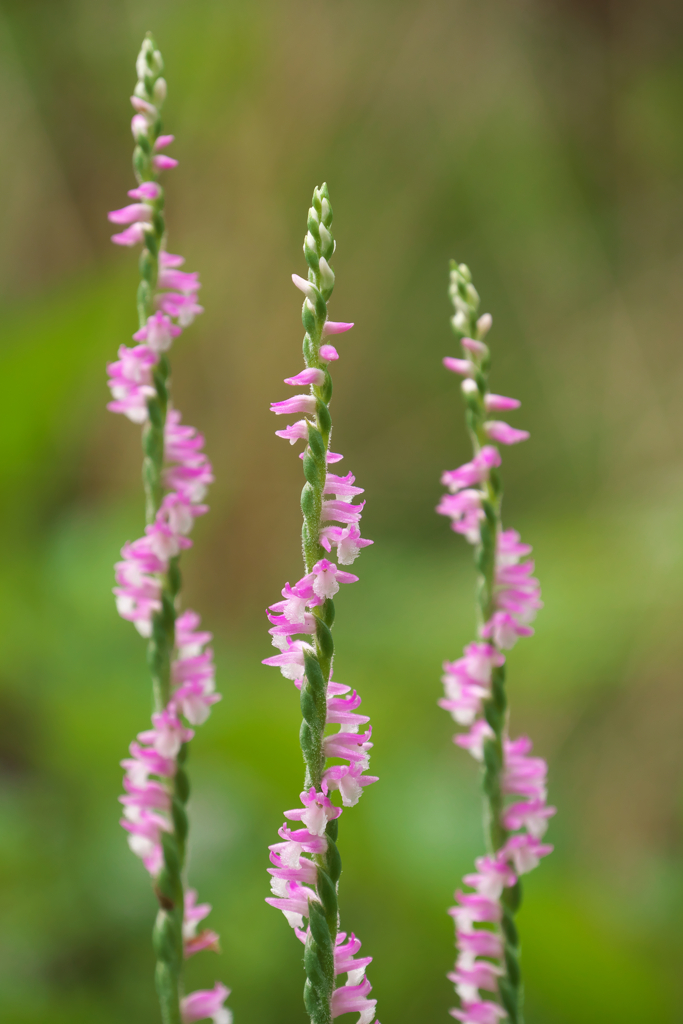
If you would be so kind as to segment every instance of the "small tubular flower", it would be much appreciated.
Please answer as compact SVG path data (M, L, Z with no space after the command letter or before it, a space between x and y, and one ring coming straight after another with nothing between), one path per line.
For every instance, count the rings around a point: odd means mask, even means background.
M230 989L218 981L212 990L198 990L184 997L181 1001L181 1013L184 1024L192 1024L196 1021L211 1019L214 1024L231 1024L232 1014L224 1005L225 1001L230 993Z

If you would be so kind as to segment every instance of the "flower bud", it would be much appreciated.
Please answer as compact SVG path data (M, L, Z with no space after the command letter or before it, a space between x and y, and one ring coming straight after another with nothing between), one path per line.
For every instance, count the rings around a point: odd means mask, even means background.
M477 331L479 339L483 339L491 328L492 324L492 316L488 313L484 313L477 321Z
M154 85L153 94L154 103L159 106L163 103L166 98L167 92L167 85L166 81L163 77L159 77Z
M333 288L335 280L335 276L325 257L321 257L319 263L319 269L321 280L321 285L324 290L330 290Z

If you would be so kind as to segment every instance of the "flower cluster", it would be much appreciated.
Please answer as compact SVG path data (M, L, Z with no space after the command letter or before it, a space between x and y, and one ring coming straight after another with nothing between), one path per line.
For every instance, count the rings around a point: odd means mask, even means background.
M184 744L193 738L194 731L182 723L183 718L195 725L202 724L209 715L211 705L221 699L215 688L212 650L204 648L211 638L211 633L197 631L200 621L197 613L187 610L176 619L176 646L171 671L174 686L171 698L163 711L152 715L152 728L141 732L130 746L130 757L120 762L125 769L124 788L127 794L119 799L125 808L121 825L129 834L129 845L153 877L158 875L163 863L162 832L172 832L171 805L173 784L178 768L178 758Z
M442 475L442 482L448 489L437 508L478 552L480 618L479 639L465 646L462 658L443 664L444 697L438 701L466 731L455 736L454 741L484 765L492 853L476 860L476 871L463 879L473 892L456 891L456 906L449 911L455 922L458 953L454 971L450 974L462 1006L450 1013L464 1024L494 1024L505 1016L515 1020L518 984L517 949L509 936L516 934L510 917L507 929L501 926L518 902L519 876L533 869L554 848L540 841L555 810L546 804L546 761L530 756L531 742L527 737L508 739L504 682L505 650L512 648L520 637L533 634L530 624L541 605L539 581L533 577L534 563L526 557L532 552L514 529L503 530L500 521L500 452L494 443L508 445L528 439L528 433L487 417L492 411L517 409L520 401L488 392L489 349L482 340L492 324L489 314L473 320L479 302L466 266L452 267L451 292L455 307L453 322L456 333L475 330L479 339L461 336L464 358L444 358L444 366L463 377L462 388L474 450L473 460ZM502 1005L480 993L499 994ZM510 960L515 960L514 978L509 974Z
M208 928L198 932L198 925L212 910L208 904L197 905L195 890L183 890L183 871L188 823L185 808L190 788L184 768L186 746L216 700L211 634L200 629L200 616L189 609L178 615L178 555L193 544L188 536L196 518L209 510L202 502L213 478L211 465L203 451L204 439L194 428L181 423L180 413L170 407L168 349L202 308L197 302L198 274L182 272L183 258L166 251L163 189L156 179L159 172L177 166L176 160L160 153L174 138L161 133L160 108L166 93L161 56L148 35L137 60L138 81L131 102L135 111L131 125L136 146L133 161L139 185L128 193L134 202L109 214L109 221L126 228L111 238L115 244L130 246L143 243L138 294L139 329L133 336L134 346L121 345L118 360L107 367L112 399L107 408L143 426L143 473L147 502L147 525L143 536L123 546L122 560L116 564L116 603L119 614L148 639L156 709L149 729L139 733L121 767L125 768L122 827L126 830L130 847L151 874L160 906L154 939L157 956L157 984L164 1021L177 1020L179 1013L185 1024L211 1017L215 1024L229 1024L232 1014L223 1006L229 992L222 984L183 997L179 963L175 951L182 947L186 957L205 949L218 950L218 935Z
M314 246L334 248L324 218L331 219L328 202L316 189L318 204L309 211L309 233L303 248L323 287L294 275L293 282L305 295L303 317L308 333L303 348L309 365L301 372L284 380L289 386L308 386L310 391L270 405L276 415L301 414L305 417L275 433L292 444L301 439L308 443L301 454L308 483L301 500L304 514L304 555L308 572L293 585L286 583L280 600L268 609L272 642L280 653L264 660L264 664L275 667L300 690L306 735L315 737L303 744L308 780L318 779L300 794L301 806L285 812L285 817L300 826L292 830L286 822L278 832L282 841L270 847L272 896L266 902L280 910L306 947L305 962L312 942L312 918L337 919L336 896L318 886L323 869L335 888L341 867L336 849L337 821L344 807L356 805L365 786L378 780L368 772L372 733L368 716L358 713L361 697L348 686L332 681L333 646L330 633L332 600L342 586L356 582L359 577L339 567L351 565L364 547L373 542L362 538L359 524L365 502L354 503L364 490L356 486L353 474L340 475L329 471L343 456L329 451L329 364L339 359L337 349L325 339L349 330L354 324L328 321L325 314L316 330L314 317L327 310L320 295L335 278L325 257L309 259ZM331 975L323 987L331 1016L359 1012L358 1024L371 1024L376 1006L365 971L372 958L354 959L362 944L355 936L332 932L330 939L334 960L334 984ZM342 807L332 803L331 793L339 791ZM314 680L318 681L317 705L311 697ZM314 1003L306 1003L313 1020L318 1020ZM335 988L337 976L346 974L346 983ZM327 726L339 726L336 731L325 730Z

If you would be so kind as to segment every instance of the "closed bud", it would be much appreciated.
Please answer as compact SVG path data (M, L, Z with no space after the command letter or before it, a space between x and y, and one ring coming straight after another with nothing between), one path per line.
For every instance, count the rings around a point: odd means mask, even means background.
M468 283L466 290L467 300L470 306L475 309L477 308L480 302L479 296L476 290L472 284Z
M312 219L316 224L320 224L320 217L315 207L311 207L308 214L309 224Z
M478 388L476 382L471 378L467 378L461 382L461 389L464 395L470 395L474 394L478 392Z
M308 231L304 243L307 247L315 252L317 251L317 242L315 238L310 231Z
M324 225L328 227L331 224L333 216L331 206L327 198L323 198L321 203L322 215L322 220Z
M323 290L330 290L334 287L335 279L334 273L325 258L321 256L319 263L319 270L321 281L321 286Z
M327 259L329 259L334 251L334 243L331 234L325 226L321 223L320 230L320 236L322 251L322 255Z
M167 85L166 81L163 77L159 77L154 85L153 94L154 103L159 106L163 103L166 98L167 92Z
M477 321L477 331L479 339L483 339L491 328L492 324L492 316L488 313L484 313Z

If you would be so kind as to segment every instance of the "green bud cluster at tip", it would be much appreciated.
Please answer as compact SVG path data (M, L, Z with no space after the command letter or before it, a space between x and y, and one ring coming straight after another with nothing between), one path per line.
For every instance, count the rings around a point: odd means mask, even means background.
M303 468L306 481L301 494L303 559L307 573L327 553L320 544L323 492L327 471L327 456L332 428L329 406L332 395L332 382L326 362L320 356L324 325L327 319L327 304L333 292L335 276L329 262L336 248L331 229L333 215L327 184L314 189L303 248L308 268L309 293L303 302L302 321L305 331L303 350L305 366L324 370L325 380L311 389L316 401L315 416L308 420L308 443L304 454ZM310 932L304 951L305 984L304 1002L313 1024L332 1024L330 1001L334 985L334 949L338 928L338 905L337 888L341 872L341 860L336 844L339 823L331 820L326 827L327 851L316 856L317 872L316 890L320 901L309 901ZM331 675L334 646L331 630L335 615L334 602L329 598L313 610L316 618L315 653L305 654L305 675L300 700L303 719L300 731L300 741L305 763L305 790L313 786L320 793L325 762L323 742L327 711L327 685Z
M491 323L489 316L477 318L480 302L469 268L452 260L450 264L449 294L455 310L450 323L458 339L469 338L479 343L476 352L466 348L464 355L472 363L472 376L464 379L461 387L465 404L466 423L476 455L488 441L484 426L488 417L484 401L489 390L490 352L484 340ZM502 823L503 808L502 775L504 762L503 739L508 713L504 665L492 668L491 695L483 704L484 718L495 734L492 738L485 738L483 746L483 789L485 797L485 830L490 853L494 853L504 845L510 835ZM485 517L480 526L480 541L475 550L477 611L480 626L489 621L494 611L493 597L497 538L501 528L502 480L498 469L494 467L489 470L482 507ZM502 930L505 944L504 965L505 974L498 980L501 1001L512 1024L523 1024L519 939L514 918L523 898L520 880L513 886L505 889L502 896L503 909Z

